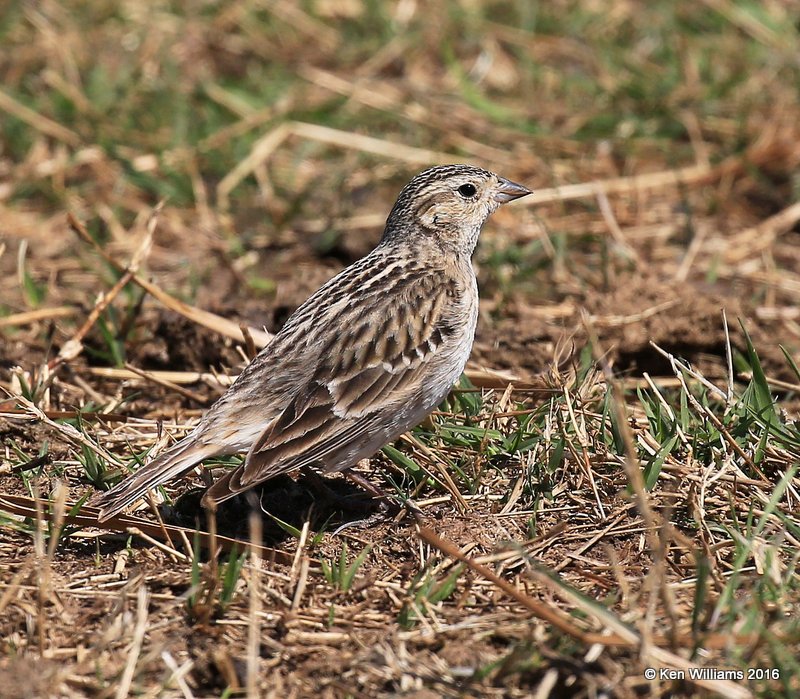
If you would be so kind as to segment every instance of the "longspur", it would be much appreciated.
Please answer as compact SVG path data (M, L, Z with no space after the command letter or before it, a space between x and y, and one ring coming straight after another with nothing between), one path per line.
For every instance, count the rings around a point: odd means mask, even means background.
M372 251L327 282L293 313L282 329L242 372L230 388L211 406L191 433L91 503L101 508L101 520L111 517L143 496L150 489L186 473L205 458L247 452L243 465L226 473L209 488L202 499L205 506L222 501L277 475L309 464L330 472L348 469L422 421L442 401L462 373L472 347L478 315L478 290L471 259L483 222L502 204L531 193L527 188L482 169L462 164L429 168L412 179L401 192L388 217L382 239Z

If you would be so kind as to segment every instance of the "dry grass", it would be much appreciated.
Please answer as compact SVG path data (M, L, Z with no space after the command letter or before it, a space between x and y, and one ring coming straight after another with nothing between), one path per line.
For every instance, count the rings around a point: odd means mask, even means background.
M604 3L590 2L275 2L175 5L164 3L12 3L0 21L0 229L0 639L0 696L620 696L794 696L800 693L798 542L800 339L800 106L797 55L798 2ZM470 161L531 185L537 192L489 222L476 257L484 309L468 378L431 420L374 459L365 475L420 505L424 518L377 516L357 490L336 478L321 487L312 473L273 482L262 492L263 519L242 501L199 523L196 491L159 510L152 503L100 530L90 508L73 505L188 429L239 368L316 286L374 245L398 186L424 165ZM691 675L699 668L745 673L743 679ZM174 499L188 488L183 482L153 497Z

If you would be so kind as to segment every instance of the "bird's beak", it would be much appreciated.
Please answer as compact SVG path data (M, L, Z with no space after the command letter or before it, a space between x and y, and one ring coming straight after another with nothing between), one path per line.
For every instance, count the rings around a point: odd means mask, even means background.
M502 204L525 196L533 192L524 186L501 177L498 177L499 183L493 199Z

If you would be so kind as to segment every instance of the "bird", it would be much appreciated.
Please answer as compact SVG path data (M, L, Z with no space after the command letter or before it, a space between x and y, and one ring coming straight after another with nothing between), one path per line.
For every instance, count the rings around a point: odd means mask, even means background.
M527 187L475 166L456 164L431 167L413 177L398 195L376 248L329 280L296 309L273 339L252 360L225 393L207 410L189 434L88 504L98 507L100 522L113 517L156 487L184 475L207 458L246 452L243 463L217 479L202 496L201 504L208 509L279 474L310 466L325 472L346 471L423 421L446 397L463 372L473 345L478 316L479 296L472 258L484 222L500 205L531 194Z

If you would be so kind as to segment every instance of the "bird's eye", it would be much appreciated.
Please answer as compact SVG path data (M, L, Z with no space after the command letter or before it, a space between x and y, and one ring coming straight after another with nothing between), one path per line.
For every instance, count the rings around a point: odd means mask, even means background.
M470 183L466 183L458 187L457 191L464 197L469 198L475 195L477 191L476 187Z

